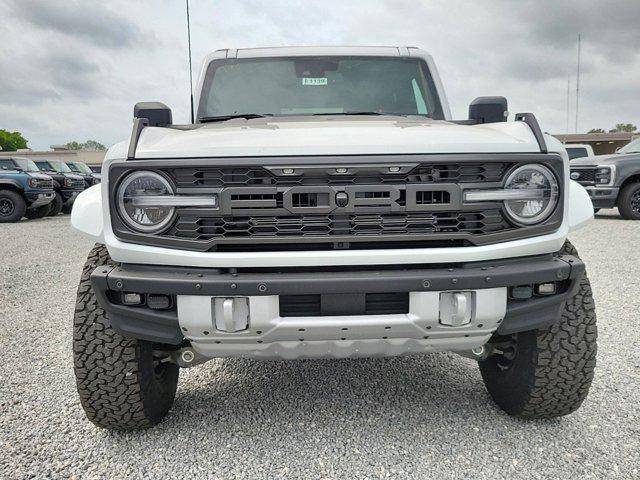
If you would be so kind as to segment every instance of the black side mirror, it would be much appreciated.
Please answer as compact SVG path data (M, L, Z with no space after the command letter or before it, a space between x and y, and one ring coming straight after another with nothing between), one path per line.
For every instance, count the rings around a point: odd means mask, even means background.
M469 119L477 122L478 123L488 123L503 122L507 121L508 111L508 106L506 98L501 96L489 96L485 97L478 97L472 101L469 107Z
M172 124L172 113L170 108L161 102L140 102L135 104L134 109L134 118L147 119L149 126L166 126Z

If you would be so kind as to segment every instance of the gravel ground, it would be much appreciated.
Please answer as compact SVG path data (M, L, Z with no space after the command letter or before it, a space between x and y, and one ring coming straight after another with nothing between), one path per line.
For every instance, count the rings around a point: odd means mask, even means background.
M600 331L598 368L590 396L579 411L561 420L526 422L507 417L489 400L474 362L452 354L351 361L256 362L236 359L216 361L182 372L175 406L163 424L149 431L121 434L97 429L85 419L75 390L71 352L72 314L78 277L91 244L70 228L68 217L0 225L0 478L194 478L309 479L416 478L638 478L640 466L640 333L640 286L638 248L640 222L621 221L615 210L605 212L572 238L588 266L596 300Z

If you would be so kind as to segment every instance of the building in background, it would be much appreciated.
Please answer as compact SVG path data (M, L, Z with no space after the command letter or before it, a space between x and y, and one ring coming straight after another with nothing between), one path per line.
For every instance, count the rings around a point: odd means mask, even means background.
M84 162L94 170L99 172L102 163L107 151L72 150L68 149L65 145L51 145L51 150L47 151L36 151L29 149L22 149L17 151L7 152L0 150L0 157L16 156L28 158L35 161L39 159L56 159L64 162L73 161Z
M593 148L595 155L602 155L614 153L621 147L627 144L632 140L640 135L636 133L617 132L619 133L602 133L580 134L557 134L553 136L565 144L589 144Z

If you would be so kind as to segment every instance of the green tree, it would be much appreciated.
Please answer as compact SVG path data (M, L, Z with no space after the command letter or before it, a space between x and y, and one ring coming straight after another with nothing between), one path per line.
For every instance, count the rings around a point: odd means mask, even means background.
M102 144L94 140L88 140L83 143L75 141L69 142L65 145L71 150L82 150L99 151L103 151L107 148Z
M610 133L625 132L632 133L637 131L637 127L635 125L628 123L625 124L619 123L617 124L616 124L615 128L610 130Z
M102 151L106 150L106 147L102 144L94 140L87 140L84 145L84 150Z
M607 132L603 129L599 128L595 128L593 129L592 129L587 132L588 134L601 133L605 133Z
M67 148L71 150L82 150L83 148L83 144L79 142L75 141L71 141L73 142L68 142L66 145Z
M0 129L0 146L2 151L15 151L19 149L26 149L28 141L24 138L20 132L10 132L6 130Z

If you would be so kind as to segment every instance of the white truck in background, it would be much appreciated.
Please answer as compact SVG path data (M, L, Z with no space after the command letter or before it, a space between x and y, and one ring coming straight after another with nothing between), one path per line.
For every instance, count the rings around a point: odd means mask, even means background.
M159 103L136 104L131 138L108 149L101 181L78 196L72 214L72 225L96 242L82 273L75 315L73 345L78 391L89 420L102 427L120 429L144 428L160 422L173 404L180 369L218 357L247 357L257 359L341 358L454 351L476 359L489 394L504 411L521 418L550 418L574 412L586 397L593 375L596 351L596 318L586 268L566 236L593 218L593 208L585 189L569 179L569 161L563 144L542 132L532 113L518 114L509 122L504 97L480 97L469 106L469 119L454 121L433 58L420 49L401 47L305 47L218 50L205 59L195 98L195 123L176 126L169 108Z

